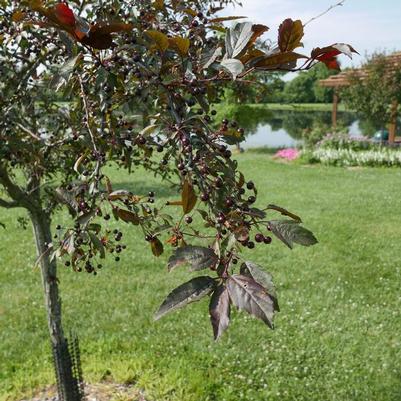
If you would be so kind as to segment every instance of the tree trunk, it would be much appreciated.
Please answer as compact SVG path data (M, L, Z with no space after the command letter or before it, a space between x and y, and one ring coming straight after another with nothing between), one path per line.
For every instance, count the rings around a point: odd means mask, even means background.
M64 336L61 321L61 300L59 294L57 278L57 269L56 260L50 260L50 252L48 245L52 242L51 227L51 218L44 211L32 212L31 210L30 215L33 226L37 252L41 269L48 325L54 357L59 399L59 401L78 401L80 397L79 383L77 383L75 378L67 340Z

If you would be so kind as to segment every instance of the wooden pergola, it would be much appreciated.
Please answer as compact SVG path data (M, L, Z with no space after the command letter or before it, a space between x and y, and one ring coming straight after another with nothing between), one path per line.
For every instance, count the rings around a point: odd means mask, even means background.
M330 76L329 78L319 81L319 84L324 87L333 88L334 90L332 116L332 123L334 129L337 125L337 120L339 97L339 89L350 86L353 78L358 77L362 79L368 77L369 73L366 68L361 68L343 72L337 75ZM386 73L392 74L401 69L401 52L397 52L385 57L386 69ZM391 118L388 125L389 135L389 143L395 143L396 139L397 119L397 113L398 103L395 99L392 103L392 107Z

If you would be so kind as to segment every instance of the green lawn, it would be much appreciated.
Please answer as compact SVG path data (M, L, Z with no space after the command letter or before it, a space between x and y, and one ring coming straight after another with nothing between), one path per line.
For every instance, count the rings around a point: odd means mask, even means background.
M263 154L248 152L237 156L243 169L258 185L260 195L259 206L274 203L288 208L303 217L306 226L314 231L321 244L311 248L298 247L292 251L277 241L249 252L249 257L273 273L278 289L281 311L276 318L276 330L270 331L264 324L241 313L233 313L232 325L219 343L214 343L208 319L207 299L154 323L151 315L168 292L190 276L183 268L167 275L165 268L168 252L159 259L153 257L134 228L124 236L129 248L118 265L112 261L96 276L62 270L60 279L64 305L65 326L78 332L81 342L84 374L87 381L111 380L133 383L145 391L147 400L164 401L267 401L395 401L401 399L401 299L400 290L401 268L401 169L348 169L275 163ZM1 227L0 266L0 400L12 400L20 398L34 388L54 381L38 270L32 268L35 258L30 230L18 229L16 221L23 211L1 211L0 220L8 225L6 232ZM141 193L154 187L154 179L141 174L127 180L117 172L113 175L123 184L129 182L134 192ZM167 186L158 186L159 202L176 197Z

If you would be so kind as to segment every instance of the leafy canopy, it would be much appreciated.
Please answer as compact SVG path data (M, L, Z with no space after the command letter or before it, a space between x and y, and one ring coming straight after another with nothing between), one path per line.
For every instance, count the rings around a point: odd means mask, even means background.
M258 48L258 40L269 27L242 21L242 17L219 17L214 14L220 9L196 0L119 1L57 3L32 0L17 4L2 1L0 9L3 33L0 38L1 80L0 105L3 115L0 125L0 183L8 196L1 205L22 206L32 213L40 208L49 215L62 206L67 207L72 217L70 226L57 226L57 238L48 246L53 258L63 258L65 264L75 271L97 272L106 256L111 253L117 262L125 246L121 241L123 232L110 230L107 223L110 218L138 226L155 257L161 255L167 245L175 248L168 264L170 270L182 264L189 264L192 271L209 270L211 274L194 278L173 290L156 313L157 318L211 293L210 312L215 338L219 337L228 326L231 305L250 313L273 328L273 313L278 310L277 296L269 274L248 260L239 265L241 249L269 245L273 235L290 247L295 243L308 246L317 242L312 233L302 227L297 216L279 207L255 207L258 192L252 181L246 181L226 144L242 139L243 130L236 123L225 120L216 129L211 125L215 112L209 107L218 97L225 84L233 80L243 80L254 72L308 69L319 61L337 69L336 56L341 53L352 55L352 46L340 44L315 49L307 56L294 51L302 45L303 27L301 21L286 20L280 25L276 45L268 49ZM140 166L175 185L179 194L166 205L157 201L157 188L149 193L134 193L111 182L103 170L106 165L115 165L133 172ZM290 218L282 221L270 218L267 214L280 212ZM171 208L180 208L183 216L177 220L170 213ZM203 223L204 229L194 229L193 220ZM234 21L230 28L225 28L224 21Z

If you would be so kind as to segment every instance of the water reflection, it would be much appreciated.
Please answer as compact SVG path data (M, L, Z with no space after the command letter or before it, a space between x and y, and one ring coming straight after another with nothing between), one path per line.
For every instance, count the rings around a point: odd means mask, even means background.
M263 146L272 147L287 147L298 146L302 144L302 138L305 131L317 126L324 127L330 132L331 122L331 112L324 111L270 110L260 107L243 106L232 106L225 111L225 115L231 120L237 121L239 125L245 129L246 135L245 140L241 144L242 148ZM348 112L338 112L338 126L346 128L351 135L356 136L361 135L360 123L356 114ZM372 126L371 133L372 135L377 128Z

